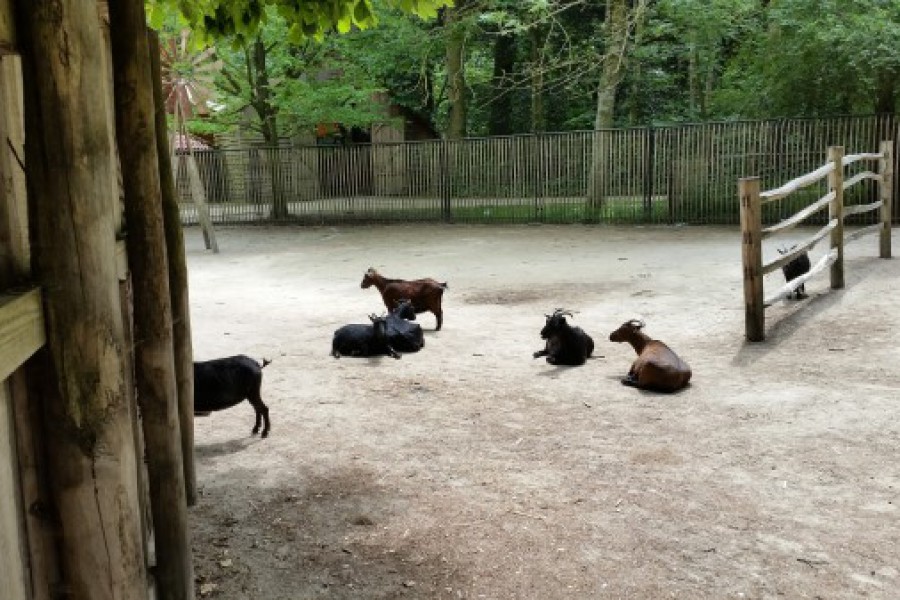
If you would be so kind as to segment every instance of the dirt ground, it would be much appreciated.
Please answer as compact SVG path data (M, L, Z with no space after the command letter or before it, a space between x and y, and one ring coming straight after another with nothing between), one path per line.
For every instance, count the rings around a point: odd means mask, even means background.
M807 284L810 299L776 305L767 311L767 342L744 343L740 237L737 228L529 226L416 226L219 229L220 255L204 251L199 229L186 230L196 360L242 353L275 359L264 371L263 396L271 411L272 431L268 440L250 436L254 413L247 403L196 421L196 454L201 500L191 511L198 597L231 599L382 598L896 598L900 580L900 303L900 260L877 259L877 237L865 237L847 247L846 289L831 292L826 274ZM447 283L444 329L435 333L433 316L422 314L427 346L399 360L329 357L332 331L384 309L375 289L360 289L361 276L370 265L395 278L434 277ZM632 348L607 341L609 332L631 317L644 318L648 334L664 340L693 366L693 385L675 396L642 392L619 384L634 355ZM596 341L596 358L583 367L563 368L533 358L546 312L564 306ZM767 290L783 283L779 273L771 275Z

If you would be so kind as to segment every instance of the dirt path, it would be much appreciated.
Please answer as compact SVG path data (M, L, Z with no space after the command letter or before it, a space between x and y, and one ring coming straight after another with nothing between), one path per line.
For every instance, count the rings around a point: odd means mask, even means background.
M900 260L877 260L877 239L865 238L848 247L845 291L827 291L827 276L808 283L809 300L770 308L767 343L744 345L739 234L733 230L706 228L389 226L361 228L252 228L219 230L220 255L207 254L197 229L187 230L195 356L198 360L240 353L276 359L265 371L263 394L272 414L272 434L266 441L248 436L254 420L248 404L196 421L197 454L201 501L192 511L197 576L203 596L232 599L375 598L893 598L900 583L900 380ZM358 288L369 265L393 277L431 276L447 282L444 330L435 333L433 316L421 315L427 347L402 359L333 359L328 355L333 329L383 309L376 291ZM694 369L694 384L674 397L645 393L619 385L633 357L632 349L606 341L610 330L636 315L646 320L648 334L666 340ZM557 368L533 358L545 314L558 306L576 311L575 322L596 338L598 358L579 368Z

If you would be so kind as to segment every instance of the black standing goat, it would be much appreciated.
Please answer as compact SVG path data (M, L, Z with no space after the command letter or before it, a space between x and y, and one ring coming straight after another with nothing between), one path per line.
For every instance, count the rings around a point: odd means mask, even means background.
M269 410L261 398L262 369L272 361L264 359L261 366L256 360L244 355L238 355L229 357L193 363L194 385L194 414L202 414L227 409L247 399L254 408L256 416L255 424L251 433L255 434L259 432L262 420L265 423L260 437L266 438L270 430Z
M364 357L386 355L398 359L402 356L390 345L387 333L387 318L383 316L377 316L373 314L368 317L373 322L369 325L361 324L351 324L345 325L336 330L333 337L331 355L337 358L344 356Z
M811 268L811 263L807 252L805 251L782 267L783 274L787 282L789 282L796 278L809 272ZM799 300L807 297L805 290L805 283L801 283L792 293L788 295L788 299L795 298ZM779 248L778 252L783 255L792 251L796 246L789 248Z
M397 303L397 307L386 316L386 327L388 340L391 347L400 352L418 352L424 345L424 337L422 328L419 324L410 322L416 320L416 312L410 300L404 298Z
M540 333L542 339L546 340L545 348L532 354L534 358L545 356L548 363L558 365L568 365L572 366L583 365L593 352L594 346L593 339L579 327L570 326L565 319L566 316L572 316L572 313L561 308L555 310L553 314L546 316L546 322Z

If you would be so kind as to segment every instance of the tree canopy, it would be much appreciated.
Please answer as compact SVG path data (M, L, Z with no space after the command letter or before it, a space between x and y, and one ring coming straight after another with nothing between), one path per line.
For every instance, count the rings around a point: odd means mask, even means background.
M299 42L307 38L321 39L332 30L347 34L352 28L363 29L373 26L379 21L371 0L147 0L148 14L152 25L159 26L166 15L175 10L181 13L192 30L198 35L202 36L252 39L266 20L268 8L273 8L288 24L288 36L291 41ZM452 4L452 0L384 0L385 5L424 18L435 18L439 8Z
M900 0L608 0L602 3L583 0L316 0L148 0L151 19L156 26L176 11L198 39L213 45L225 65L217 81L217 102L234 117L242 106L253 106L253 85L266 84L279 136L326 121L364 128L386 117L384 109L371 101L376 97L447 136L563 130L718 119L895 112L900 94Z

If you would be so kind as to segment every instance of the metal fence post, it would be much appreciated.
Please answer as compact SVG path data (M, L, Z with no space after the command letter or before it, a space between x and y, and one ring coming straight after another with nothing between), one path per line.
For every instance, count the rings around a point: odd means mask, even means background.
M441 168L440 172L441 182L442 218L445 222L450 222L452 218L451 207L451 179L449 165L450 161L449 150L449 142L445 136L441 143L441 158L440 162Z

